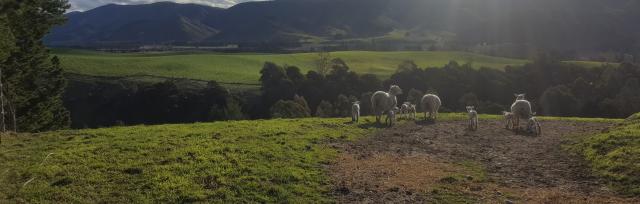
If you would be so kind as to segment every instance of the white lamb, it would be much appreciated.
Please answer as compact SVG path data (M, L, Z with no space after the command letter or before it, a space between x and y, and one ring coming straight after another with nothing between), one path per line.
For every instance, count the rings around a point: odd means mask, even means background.
M352 122L359 122L360 112L360 101L357 101L353 103L352 108Z
M408 112L409 116L409 118L415 120L416 118L417 113L417 109L415 104L409 104Z
M400 118L408 118L408 115L409 111L408 113L409 105L410 105L409 102L407 102L403 103L400 107Z
M468 126L469 130L476 131L478 128L478 114L474 106L468 106L466 107L468 114L469 118L469 122Z
M393 126L396 120L396 113L400 111L399 110L397 107L395 107L388 111L387 112L387 116L385 120L385 124L387 124L389 126Z
M539 122L536 117L532 117L528 119L527 129L529 133L533 133L534 135L539 136L541 133L541 127Z
M433 94L428 94L424 96L423 96L421 100L421 106L423 107L424 113L424 119L427 120L427 112L429 112L429 118L435 120L436 120L438 115L438 111L441 105L441 101L439 97Z
M502 113L505 121L505 128L509 130L510 130L514 128L514 114L510 112L503 111Z
M384 114L391 110L397 106L397 100L396 96L402 94L402 89L396 85L392 85L388 93L387 92L379 91L374 93L371 98L372 111L376 117L376 122L379 123L383 114Z
M524 100L517 100L512 104L511 108L511 112L512 112L514 116L513 120L514 126L516 130L520 127L519 120L522 119L526 120L530 119L533 115L533 114L530 101ZM524 94L519 94L521 95L516 95L517 99L524 98Z

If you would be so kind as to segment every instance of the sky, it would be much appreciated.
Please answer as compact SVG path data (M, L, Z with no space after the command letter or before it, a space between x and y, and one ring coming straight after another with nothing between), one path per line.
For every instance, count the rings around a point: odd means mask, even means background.
M133 4L144 4L156 2L168 1L172 1L178 3L192 3L212 6L217 7L227 8L236 4L249 1L258 1L256 0L68 0L71 6L70 11L84 11L88 10L104 5L113 3L126 5Z

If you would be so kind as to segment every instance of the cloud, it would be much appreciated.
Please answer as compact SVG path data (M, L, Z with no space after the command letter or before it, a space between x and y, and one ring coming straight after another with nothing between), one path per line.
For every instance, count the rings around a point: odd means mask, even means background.
M70 11L84 11L98 7L104 5L113 3L114 4L130 5L133 4L145 4L157 2L168 1L172 1L178 3L190 3L226 8L235 5L235 4L250 1L260 1L258 0L68 0L71 6Z

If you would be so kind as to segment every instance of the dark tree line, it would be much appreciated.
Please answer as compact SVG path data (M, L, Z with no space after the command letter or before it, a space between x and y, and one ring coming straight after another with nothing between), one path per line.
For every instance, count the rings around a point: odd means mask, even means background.
M185 88L176 84L191 83L172 80L150 84L136 84L126 86L120 83L108 83L91 80L87 82L73 80L65 97L65 104L71 111L74 128L101 127L120 125L186 123L243 119L242 107L236 98L231 95L227 89L214 82L210 82L201 88Z
M437 93L443 100L443 111L463 111L467 105L473 105L482 113L497 114L508 109L513 101L515 93L526 93L538 114L554 116L605 117L623 118L640 111L640 66L628 63L617 65L606 65L594 68L586 68L579 65L563 62L551 55L542 55L531 63L516 67L507 67L503 70L487 68L474 69L471 64L459 64L453 61L442 67L421 68L411 61L404 62L398 66L396 73L382 83L376 76L367 74L361 75L349 70L348 66L341 59L334 59L331 63L331 70L325 77L311 70L304 76L297 67L287 66L282 67L272 63L266 63L261 73L263 106L270 107L278 103L278 110L285 110L283 103L292 100L297 95L303 97L309 105L311 112L296 115L287 114L292 117L302 117L308 115L323 117L349 116L351 102L360 100L363 114L370 113L370 98L372 91L383 90L393 84L398 85L405 91L403 95L398 96L399 103L407 101L417 104L424 93ZM291 110L301 110L293 103L288 103ZM265 111L263 116L267 117L277 113Z
M295 114L294 116L303 116L312 115L320 117L342 117L350 115L351 103L360 99L363 103L363 107L368 105L369 97L373 91L381 90L382 81L377 76L370 74L366 74L360 75L352 71L344 61L340 59L333 59L330 63L330 68L327 74L323 75L315 71L310 71L303 75L299 68L294 66L280 66L270 62L265 63L261 73L262 75L260 79L262 86L262 111L260 117L285 116L291 115L292 110L302 110L295 104L301 104L302 102L294 103L288 101L304 101L303 104L308 104L305 113ZM284 114L269 108L276 105L277 109ZM362 109L368 111L366 106Z
M640 66L627 63L616 65L607 65L595 68L586 68L578 65L562 62L548 55L540 57L533 62L519 67L506 67L504 71L486 68L473 69L470 64L461 65L455 62L450 63L441 68L419 68L410 62L403 63L398 70L385 84L398 84L404 89L425 90L438 93L443 100L445 110L462 111L466 105L475 105L479 111L485 113L496 114L503 110L507 110L514 99L513 93L526 93L528 99L534 103L534 107L540 114L556 116L605 117L625 117L640 111ZM408 95L402 95L400 100L405 100Z

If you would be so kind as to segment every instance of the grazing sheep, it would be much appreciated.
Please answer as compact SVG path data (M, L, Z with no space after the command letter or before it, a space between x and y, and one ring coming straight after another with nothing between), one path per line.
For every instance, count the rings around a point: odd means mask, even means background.
M402 89L396 85L392 85L388 93L381 91L376 92L372 95L371 100L372 110L376 117L376 123L380 123L382 115L391 110L397 106L397 100L396 96L402 94Z
M541 127L539 122L536 117L532 117L528 119L527 130L529 133L533 133L534 135L539 136L541 133Z
M510 112L503 111L502 113L505 121L505 128L509 130L510 130L514 128L514 114Z
M385 124L387 124L389 126L393 126L395 121L396 121L396 113L400 111L399 110L397 107L395 107L388 111L387 112L387 116L385 120Z
M514 120L514 126L516 130L520 127L519 120L523 119L527 120L533 116L531 105L530 101L524 100L516 100L512 105L511 107L511 111L514 115L513 122ZM519 98L525 96L522 94L518 95L515 95Z
M421 100L421 106L423 107L424 113L424 120L427 120L427 112L429 112L429 118L435 120L436 120L438 115L438 111L441 105L441 101L439 97L435 95L431 94L426 94L428 95L423 96Z
M478 114L474 106L468 106L466 107L468 114L469 118L469 122L468 126L469 130L476 131L478 128Z
M352 108L352 122L359 122L360 112L360 101L357 101L353 103Z

